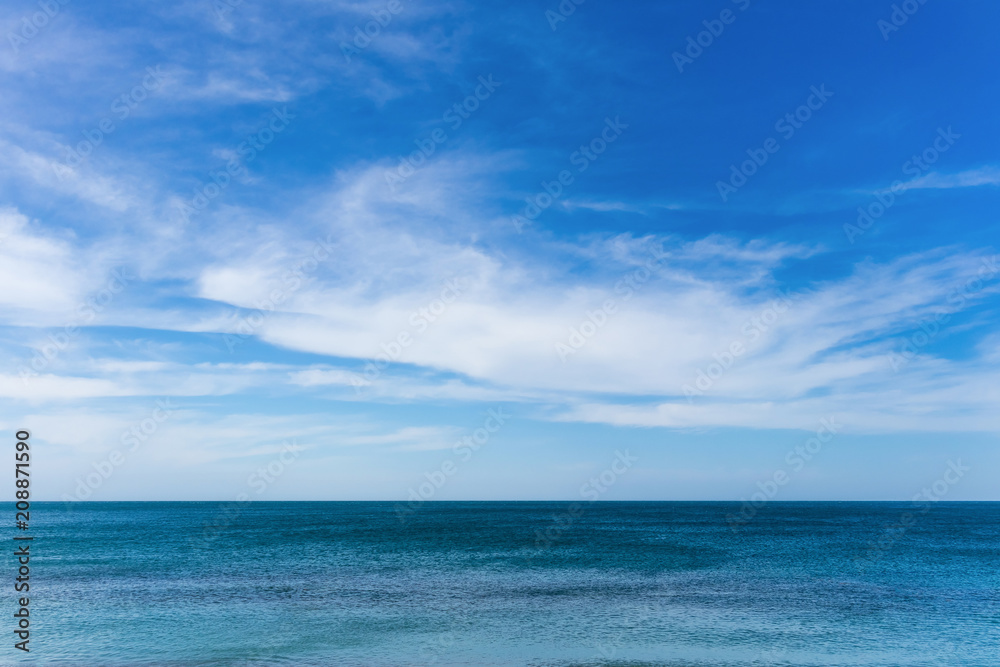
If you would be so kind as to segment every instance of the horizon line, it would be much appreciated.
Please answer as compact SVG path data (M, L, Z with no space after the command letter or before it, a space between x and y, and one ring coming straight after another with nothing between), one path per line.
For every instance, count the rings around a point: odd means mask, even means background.
M313 502L336 503L383 503L410 504L407 500L315 499L296 499L242 500L238 499L222 500L166 500L162 499L148 500L74 500L34 500L35 503L56 504L136 503L238 503L242 504L261 503L306 503ZM469 500L425 500L419 504L490 503L578 503L584 505L623 503L740 503L753 504L751 500L737 499L703 499L699 500L681 499L562 500L558 499L473 499ZM758 505L801 503L918 503L911 499L785 499L783 500L768 500ZM985 503L1000 503L1000 499L972 500L942 500L933 501L933 504ZM0 501L4 504L15 504L15 501Z

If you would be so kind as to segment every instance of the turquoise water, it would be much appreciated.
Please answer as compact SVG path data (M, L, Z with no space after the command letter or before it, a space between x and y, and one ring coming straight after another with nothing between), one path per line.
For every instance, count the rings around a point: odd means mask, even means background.
M715 666L790 665L1000 665L1000 503L938 503L925 514L908 503L771 503L735 530L726 520L740 508L734 503L591 503L572 509L569 503L428 503L401 521L393 503L254 503L240 507L214 503L32 503L31 655L12 649L14 591L7 585L4 663L99 665L538 665L654 665ZM908 511L915 516L906 530L893 529ZM12 580L15 567L11 547L5 565Z

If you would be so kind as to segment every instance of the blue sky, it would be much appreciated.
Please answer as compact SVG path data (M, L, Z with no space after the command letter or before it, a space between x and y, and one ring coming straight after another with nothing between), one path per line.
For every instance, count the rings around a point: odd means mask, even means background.
M946 499L995 499L1000 425L997 240L1000 169L994 3L768 3L752 0L693 3L306 2L58 3L6 2L0 48L0 266L3 358L0 417L6 431L29 427L37 444L35 489L39 499L408 499L424 485L424 499L574 499L625 450L634 462L600 493L602 499L743 499L784 470L790 479L768 497L780 499L910 499L959 461L970 470L947 487Z

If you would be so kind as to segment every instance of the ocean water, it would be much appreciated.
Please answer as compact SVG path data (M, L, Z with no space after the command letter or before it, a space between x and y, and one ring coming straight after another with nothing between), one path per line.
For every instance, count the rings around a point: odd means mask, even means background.
M925 512L909 503L770 503L741 526L726 521L740 506L733 503L429 503L401 519L393 503L221 503L32 503L31 654L13 650L14 588L6 587L3 664L120 665L328 665L361 666L446 665L625 666L901 665L1000 666L1000 503L938 503ZM4 564L11 580L16 567L10 547Z

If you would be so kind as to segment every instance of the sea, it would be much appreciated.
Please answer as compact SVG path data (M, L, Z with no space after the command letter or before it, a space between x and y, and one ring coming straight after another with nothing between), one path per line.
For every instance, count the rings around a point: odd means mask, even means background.
M1000 503L770 502L754 508L723 502L428 502L414 508L390 502L32 502L30 535L30 653L14 648L19 593L15 593L14 527L7 531L0 664L115 666L159 665L518 666L710 667L789 666L1000 666ZM2 505L14 518L13 502Z

